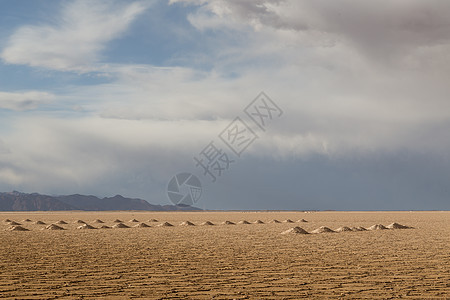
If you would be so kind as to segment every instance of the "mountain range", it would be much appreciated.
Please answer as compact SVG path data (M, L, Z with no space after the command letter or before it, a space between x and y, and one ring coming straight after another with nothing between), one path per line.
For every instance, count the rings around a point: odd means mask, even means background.
M118 195L111 197L100 198L90 195L84 195L76 194L72 195L52 196L35 193L23 193L15 191L11 192L0 192L0 211L64 211L71 210L94 211L121 210L135 210L158 211L181 211L202 210L195 207L184 205L159 205L151 204L145 200L134 198L128 198Z

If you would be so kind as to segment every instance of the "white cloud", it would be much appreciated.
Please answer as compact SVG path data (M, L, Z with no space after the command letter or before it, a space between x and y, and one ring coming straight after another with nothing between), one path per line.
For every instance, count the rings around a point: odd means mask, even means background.
M48 103L54 100L55 96L51 93L36 91L29 91L25 92L0 92L0 109L8 109L12 110L19 111L31 110L36 108L42 104Z
M136 121L155 122L163 127L188 121L193 127L182 134L190 132L200 140L213 139L233 118L241 114L244 107L263 89L287 112L249 151L253 155L265 155L275 157L297 157L317 153L333 156L338 155L350 156L358 152L371 154L375 151L395 152L405 148L418 152L425 151L442 154L450 146L448 134L444 130L450 118L450 104L447 100L448 84L428 78L428 74L410 73L394 69L392 73L377 69L371 70L365 63L354 60L350 69L344 64L349 62L349 57L342 47L333 47L324 58L322 53L310 56L318 65L329 59L340 58L331 70L323 67L309 66L303 68L281 65L274 70L270 64L261 70L247 69L237 78L227 78L214 71L196 71L186 68L158 68L147 66L110 66L116 78L113 83L76 89L69 97L75 99L96 99L91 103L84 101L86 110L101 118ZM190 153L192 149L183 148L184 140L168 134L175 141L167 147L174 147ZM215 130L201 131L201 125ZM157 144L162 142L158 139L153 139Z
M95 1L79 0L72 2L68 2L62 9L61 15L55 17L55 24L41 25L26 25L18 28L10 37L0 56L6 63L15 64L21 64L59 70L66 70L87 71L92 68L92 64L98 62L102 51L108 42L120 36L130 25L132 21L149 6L143 2L135 2L125 5L112 1Z
M201 150L225 125L227 121L218 121L214 122L186 120L175 121L107 119L93 116L73 119L50 117L24 117L20 116L10 121L13 131L2 137L10 152L0 152L0 187L14 187L13 189L51 193L75 193L84 190L101 196L120 193L147 198L156 191L160 193L160 184L164 186L169 178L181 170L194 170L193 156ZM161 202L165 203L165 199L153 199L152 202Z
M17 172L10 168L1 168L0 171L0 181L9 184L15 185L21 183L21 177Z
M225 123L218 121L214 123L187 120L175 122L168 121L108 119L93 116L73 119L50 117L17 117L9 124L14 127L14 131L2 137L10 151L4 153L3 160L0 164L18 170L26 169L30 171L22 173L23 181L32 182L41 180L41 174L68 179L73 179L85 183L97 177L132 167L136 168L143 164L155 166L161 163L161 159L154 159L174 155L185 156L198 151L198 145L214 135Z
M446 61L447 71L450 67L448 59L444 52L439 50L443 47L450 48L450 24L447 19L450 12L450 3L442 0L423 1L417 0L358 2L348 0L335 2L323 1L293 0L261 0L255 1L225 0L172 0L171 3L181 2L187 4L199 5L197 12L192 14L189 19L193 25L203 30L209 28L214 29L218 26L236 28L238 24L250 26L257 32L261 31L266 32L275 31L279 37L285 36L285 43L298 46L326 46L347 45L353 48L363 55L375 60L377 64L384 64L401 63L407 65L412 61L415 66L419 57L416 52L430 51L434 53L433 59ZM428 60L424 58L423 63Z
M219 73L232 70L240 74L239 83L251 87L257 86L284 101L283 105L292 118L283 128L287 142L277 141L271 149L278 149L284 144L295 153L304 153L301 145L322 153L322 144L327 145L328 151L351 154L355 151L396 151L406 148L415 151L437 151L442 154L448 145L448 136L443 129L450 118L449 87L446 79L450 76L450 61L447 54L450 47L450 3L445 1L385 1L369 2L341 1L337 2L296 0L274 1L174 0L200 7L188 18L197 29L215 31L219 28L233 31L240 30L237 34L245 35L246 41L223 49L217 48L215 68ZM296 140L298 148L289 146Z
M10 153L10 151L5 142L1 139L0 140L0 154L5 154Z

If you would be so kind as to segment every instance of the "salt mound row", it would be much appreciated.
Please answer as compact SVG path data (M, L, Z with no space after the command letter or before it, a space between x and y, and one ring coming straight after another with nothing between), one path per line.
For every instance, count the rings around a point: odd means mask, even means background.
M138 220L134 219L133 219L128 222L140 222Z
M39 220L37 221L33 224L43 225L47 224L46 223L42 221Z
M85 223L86 224L84 224L76 228L79 229L83 229L81 230L88 229L96 229L96 228L90 225Z
M14 221L10 221L9 224L10 225L22 225L19 223Z
M338 232L349 232L353 231L352 229L346 226L342 226L344 227L340 227L334 231Z
M387 229L384 225L380 224L375 224L368 228L370 230L385 230Z
M172 224L168 222L165 222L160 224L159 223L158 227L172 227L173 225Z
M32 220L31 220L27 218L28 219L25 219L21 222L32 222Z
M55 224L51 224L47 226L44 228L47 230L65 230L65 229Z
M320 227L312 231L311 233L334 233L336 232L327 227L323 226Z
M114 225L113 228L130 228L130 227L122 223L118 223Z
M363 227L351 227L351 230L354 231L367 231L367 229Z
M185 221L181 223L180 226L195 226L195 224L189 221Z
M281 233L282 234L310 234L307 231L300 227L296 226L296 227L291 228Z
M119 219L116 219L112 222L117 223L121 223L124 222Z
M399 224L394 222L394 223L391 224L387 226L387 228L392 229L411 229L414 227L411 227Z
M144 223L140 223L136 225L133 227L140 228L147 228L152 227Z
M24 228L24 227L16 225L17 226L12 226L7 229L10 231L29 231L29 229Z
M207 221L200 224L203 226L211 226L215 224L209 221Z
M279 220L275 219L273 220L272 220L268 223L281 223Z
M96 223L104 223L102 220L98 219L97 219L92 222Z
M241 220L243 221L240 221L236 224L251 224L251 223L245 220Z
M87 223L82 220L77 220L73 223L81 224L85 224Z
M223 225L234 225L236 224L232 222L227 220L227 221L222 222Z
M295 223L290 219L288 219L286 220L282 221L285 223Z
M304 222L308 222L308 221L304 219L299 219L301 220L296 221L301 223Z
M253 223L256 224L264 224L264 222L260 220L257 220Z
M55 224L61 224L59 225L64 224L68 224L68 223L62 220L57 221Z
M98 228L103 229L110 229L112 228L106 225L103 225Z
M150 219L149 222L158 222L158 220L156 219Z

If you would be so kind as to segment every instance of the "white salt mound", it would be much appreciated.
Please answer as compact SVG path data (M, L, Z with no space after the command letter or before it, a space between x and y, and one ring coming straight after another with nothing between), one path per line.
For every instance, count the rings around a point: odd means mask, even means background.
M236 224L232 222L227 220L227 221L222 222L223 225L234 225Z
M307 231L302 228L297 226L298 227L294 227L287 230L281 233L282 234L310 234Z
M55 224L61 224L59 225L64 224L68 224L68 223L62 220L57 221Z
M320 227L312 231L311 233L334 233L336 232L331 229L327 227L323 226Z
M264 224L264 222L260 220L257 220L253 223L256 224Z
M55 224L51 224L47 226L44 228L47 230L65 230L65 229Z
M116 219L112 222L117 223L121 223L124 222L119 219Z
M282 221L285 223L295 223L290 219L288 219L286 220Z
M10 221L9 224L10 225L22 225L19 223L14 221Z
M27 218L28 219L24 219L23 222L32 222L32 220L31 220Z
M140 222L138 220L134 219L133 219L128 222Z
M82 225L76 228L79 229L85 230L88 229L96 229L96 228L90 225L85 223L85 224Z
M380 224L375 224L368 228L368 230L385 230L387 229L384 225Z
M195 224L189 221L185 221L181 223L180 226L195 226Z
M209 221L207 221L200 224L203 226L211 226L215 224Z
M150 226L145 223L140 223L138 224L133 227L140 228L148 228L152 226Z
M363 227L351 227L352 231L367 231L367 229Z
M81 224L85 224L87 223L82 220L77 220L73 223Z
M279 220L275 219L273 220L272 220L268 223L281 223Z
M7 219L5 219L4 222L7 223L11 222L13 220Z
M399 224L394 222L394 223L391 224L387 226L387 228L392 229L411 229L414 227L411 227Z
M158 220L156 219L150 219L149 222L158 222Z
M103 229L110 229L112 228L106 225L103 225L98 228Z
M42 221L39 220L37 221L33 224L43 225L47 224L46 223Z
M29 231L29 229L27 229L21 226L17 225L16 226L12 226L7 229L10 231Z
M251 223L245 220L241 220L243 221L240 221L236 224L251 224Z
M173 225L172 224L168 222L165 222L160 224L159 223L158 227L172 227Z
M97 219L92 222L96 223L104 223L102 220L98 219Z
M342 226L344 227L340 227L334 231L338 232L349 232L353 231L352 229L346 226Z
M130 227L122 223L118 223L114 225L113 224L113 228L130 228Z
M308 222L308 221L304 219L301 219L296 222L304 223L302 222Z

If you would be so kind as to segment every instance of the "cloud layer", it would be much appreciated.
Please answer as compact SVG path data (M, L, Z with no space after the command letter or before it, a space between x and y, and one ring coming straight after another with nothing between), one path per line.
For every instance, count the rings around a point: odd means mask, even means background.
M56 97L51 94L46 92L34 91L28 91L26 92L17 92L13 93L9 92L0 92L0 109L7 109L19 111L30 110L35 109L41 104L49 103L51 101Z
M27 25L19 28L10 37L6 46L1 53L0 57L8 64L22 64L34 67L41 67L65 71L83 71L92 70L92 64L101 60L101 51L105 49L106 43L120 36L130 25L133 20L148 7L142 2L134 2L126 5L118 3L103 1L76 1L65 3L60 16L56 16L48 25Z

